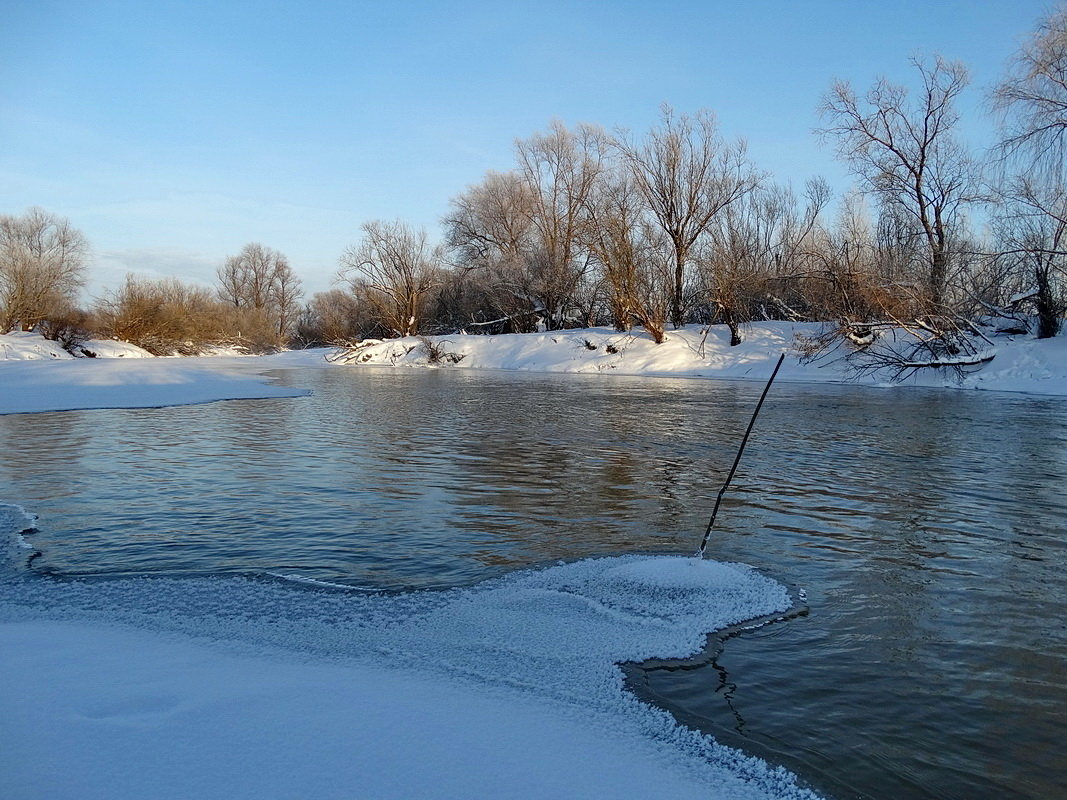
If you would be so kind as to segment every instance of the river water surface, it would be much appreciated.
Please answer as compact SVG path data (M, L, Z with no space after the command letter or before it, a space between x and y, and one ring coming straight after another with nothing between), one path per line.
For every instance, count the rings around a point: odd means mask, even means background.
M945 391L780 384L772 391L711 538L710 557L754 565L792 588L806 612L786 621L711 638L706 656L684 664L651 663L626 670L636 692L670 710L682 722L793 771L815 789L836 798L1062 798L1067 781L1067 496L1067 405L1061 399ZM31 569L60 576L276 574L383 589L452 587L547 561L626 552L693 552L762 385L700 380L344 368L279 370L281 382L314 389L311 398L223 402L204 406L0 416L0 501L18 503L41 516Z

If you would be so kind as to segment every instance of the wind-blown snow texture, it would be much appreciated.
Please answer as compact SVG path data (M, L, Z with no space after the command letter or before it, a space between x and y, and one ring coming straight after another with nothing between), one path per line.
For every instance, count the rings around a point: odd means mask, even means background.
M267 579L130 579L83 582L45 579L23 569L26 552L11 535L33 523L20 508L0 505L0 524L10 545L0 590L0 719L4 720L4 747L0 749L0 778L9 797L455 797L646 797L811 798L785 773L677 725L669 715L643 704L625 690L618 662L698 653L711 630L790 607L784 587L746 567L679 557L630 556L594 559L512 574L471 588L390 595L335 591Z

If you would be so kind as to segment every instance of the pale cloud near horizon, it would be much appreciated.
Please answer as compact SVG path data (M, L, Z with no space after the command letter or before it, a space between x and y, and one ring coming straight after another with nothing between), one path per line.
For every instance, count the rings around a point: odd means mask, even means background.
M208 287L216 285L215 272L221 262L204 254L180 248L139 248L98 252L92 259L89 271L89 283L86 288L86 293L91 300L119 288L128 275L155 280L177 278L186 282Z
M337 209L307 207L289 203L256 200L213 193L171 193L160 196L86 205L70 213L79 228L85 225L96 253L90 265L90 296L120 286L128 272L152 278L176 278L213 287L217 268L249 242L258 242L285 253L308 295L330 288L337 269L337 260L344 248L359 237L359 221L353 214Z

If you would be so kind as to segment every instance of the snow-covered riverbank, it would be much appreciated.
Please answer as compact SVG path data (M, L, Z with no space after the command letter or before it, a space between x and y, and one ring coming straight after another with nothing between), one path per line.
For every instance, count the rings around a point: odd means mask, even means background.
M816 324L770 322L747 325L743 343L731 348L726 326L692 326L668 332L666 341L657 345L645 332L619 333L605 328L496 336L451 335L431 338L443 358L434 365L423 339L413 337L367 344L337 361L349 365L425 366L553 372L674 376L766 380L780 352L788 353L778 380L809 382L856 382L862 385L883 386L897 385L957 388L1067 395L1067 337L1040 341L1024 336L994 338L994 359L986 365L969 368L962 378L951 370L923 370L896 385L884 375L853 376L842 358L832 355L805 364L795 348L798 341L818 335L822 327Z
M469 589L387 596L231 578L53 581L28 571L35 519L0 496L0 711L8 741L0 758L0 775L11 796L48 798L125 796L258 798L285 797L634 797L811 798L790 775L679 726L668 714L640 703L625 690L618 662L698 652L706 634L736 622L785 610L792 603L783 586L744 567L678 557L619 557L522 572ZM323 351L285 353L263 358L146 358L117 344L100 346L95 358L75 358L37 336L3 337L7 357L0 365L0 413L174 405L242 397L288 397L300 392L273 385L261 374L275 367L316 365L331 370Z
M747 327L743 344L731 348L725 326L691 327L671 332L659 346L640 330L624 335L605 328L497 336L455 335L429 338L438 350L439 360L432 359L424 339L414 337L366 343L348 352L321 349L289 352L253 358L225 355L185 358L154 358L134 346L116 342L92 342L93 358L77 358L36 334L0 335L0 414L92 408L125 408L193 404L227 399L293 397L303 392L274 385L262 373L289 366L418 367L693 377L765 381L780 353L788 353L778 380L819 383L856 383L869 386L914 386L1067 395L1067 335L1043 341L1024 336L996 336L992 362L968 369L962 377L951 370L922 370L898 384L877 373L856 378L841 358L832 355L806 364L795 349L798 341L818 333L819 325L761 322Z

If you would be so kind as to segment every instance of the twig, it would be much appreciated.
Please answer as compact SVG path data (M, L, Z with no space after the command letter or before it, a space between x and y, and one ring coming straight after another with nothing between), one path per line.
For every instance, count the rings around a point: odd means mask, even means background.
M713 510L698 551L698 557L703 558L705 554L705 550L723 497L735 473L759 412L774 380L785 358L785 354L783 351L766 385L756 406L740 445L734 461L726 480L719 491Z

